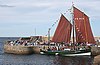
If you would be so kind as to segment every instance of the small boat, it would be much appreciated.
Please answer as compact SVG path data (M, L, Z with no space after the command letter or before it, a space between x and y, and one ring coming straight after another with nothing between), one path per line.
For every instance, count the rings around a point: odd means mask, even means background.
M71 22L62 14L61 13L61 17L57 27L54 35L51 41L55 43L57 47L58 46L59 48L60 44L62 46L65 45L65 48L67 43L68 44L71 44L72 49L71 47L70 50L58 50L54 51L50 50L41 50L40 54L41 52L41 54L54 55L69 56L74 56L87 55L91 55L91 47L87 45L89 44L91 45L94 44L95 44L95 40L93 36L89 21L89 17L83 12L81 11L73 5L72 6L71 10L72 8L71 15L72 13L72 18ZM70 41L71 39L71 29L73 33L72 32L73 39L72 37L72 42ZM82 45L84 48L81 48ZM68 48L66 48L66 49L70 49ZM76 48L79 47L78 49ZM63 45L62 44L63 42Z

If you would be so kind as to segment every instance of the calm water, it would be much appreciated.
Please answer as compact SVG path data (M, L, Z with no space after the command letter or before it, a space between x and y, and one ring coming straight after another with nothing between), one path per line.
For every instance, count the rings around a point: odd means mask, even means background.
M0 65L93 65L93 58L90 56L86 56L80 57L82 56L76 57L68 57L54 56L41 55L37 54L27 55L21 55L7 54L3 52L3 46L4 40L12 39L10 40L15 39L17 38L0 38Z

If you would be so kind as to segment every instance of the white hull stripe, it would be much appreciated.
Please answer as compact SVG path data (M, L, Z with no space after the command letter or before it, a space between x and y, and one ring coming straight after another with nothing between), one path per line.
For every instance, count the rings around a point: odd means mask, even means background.
M66 54L63 56L83 56L87 55L85 56L91 55L91 52L88 52L86 53L75 54Z

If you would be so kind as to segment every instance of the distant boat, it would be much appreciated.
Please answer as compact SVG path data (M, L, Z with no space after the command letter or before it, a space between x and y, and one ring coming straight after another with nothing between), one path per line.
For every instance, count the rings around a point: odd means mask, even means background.
M41 50L40 54L41 53L42 54L55 55L70 56L74 56L87 55L91 55L91 48L87 46L88 44L93 45L91 44L95 44L95 42L92 32L89 21L89 17L83 12L78 9L74 6L72 6L72 11L74 12L71 12L72 16L72 23L68 20L66 18L62 13L61 16L61 17L57 27L54 35L52 39L52 43L53 41L57 46L58 44L58 49L60 44L61 46L61 43L65 43L63 44L67 45L71 44L72 49L71 47L70 49L67 48L63 50L59 50L51 51L53 50L48 50L44 51L46 50ZM73 33L72 37L73 36L72 42L70 41L71 39L71 29ZM84 47L83 45L84 43ZM80 45L77 45L78 44Z

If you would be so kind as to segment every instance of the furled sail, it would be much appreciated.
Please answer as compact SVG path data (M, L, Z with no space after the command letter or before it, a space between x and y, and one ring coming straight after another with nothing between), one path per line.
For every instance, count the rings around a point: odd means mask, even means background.
M65 17L63 14L62 14L59 22L54 35L52 39L53 42L57 43L66 42L64 43L69 43L70 42L71 34L72 25L71 24Z
M76 38L76 42L79 43L95 43L95 42L92 32L89 21L89 17L81 11L75 7L74 7L73 11L74 9L74 20L75 24Z

